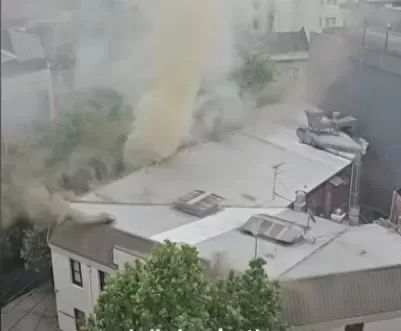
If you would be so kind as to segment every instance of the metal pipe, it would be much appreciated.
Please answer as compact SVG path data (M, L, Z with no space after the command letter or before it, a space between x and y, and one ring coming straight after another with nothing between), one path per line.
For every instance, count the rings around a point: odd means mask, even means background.
M385 52L387 55L388 51L389 35L389 32L392 28L390 24L389 25L388 23L386 32L385 45Z

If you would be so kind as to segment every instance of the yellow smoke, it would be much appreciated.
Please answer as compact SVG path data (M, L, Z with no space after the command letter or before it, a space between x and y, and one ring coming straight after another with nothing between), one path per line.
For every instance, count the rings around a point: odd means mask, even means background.
M151 39L154 43L153 47L155 60L152 67L153 75L149 91L143 98L139 106L139 113L135 122L135 126L126 141L124 152L124 159L127 167L135 167L167 158L176 152L182 140L189 132L195 99L198 92L202 73L210 50L215 40L214 35L218 25L219 11L221 0L161 0L161 14L155 25Z

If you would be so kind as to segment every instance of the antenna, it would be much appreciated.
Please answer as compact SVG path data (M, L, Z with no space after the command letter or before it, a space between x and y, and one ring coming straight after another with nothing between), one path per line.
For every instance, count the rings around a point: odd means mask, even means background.
M273 197L272 200L275 200L276 194L275 190L276 188L276 180L278 175L282 173L282 172L283 171L279 172L279 168L285 164L285 162L281 162L281 163L276 164L272 166L274 173L273 183L272 194Z
M304 229L304 238L309 230L311 229L310 222L311 220L314 223L316 223L316 219L314 214L309 207L307 210L308 219L307 221L307 225ZM316 238L314 237L312 237L312 243L314 243L316 242Z

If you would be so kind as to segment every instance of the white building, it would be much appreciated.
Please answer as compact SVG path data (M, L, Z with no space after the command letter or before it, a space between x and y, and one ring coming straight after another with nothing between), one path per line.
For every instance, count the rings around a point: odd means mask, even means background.
M51 249L59 325L62 331L75 331L80 322L90 314L102 287L105 275L114 273L125 262L147 257L153 245L169 240L195 245L210 271L215 272L216 253L226 253L227 267L243 270L256 254L268 260L268 273L283 281L287 318L296 329L329 330L351 324L401 316L401 289L391 282L385 284L369 283L371 289L381 286L382 293L377 293L377 298L390 293L400 296L393 300L393 312L386 305L380 306L364 305L363 298L356 297L345 309L346 314L334 316L327 303L318 302L322 307L318 316L307 311L313 308L307 297L314 294L320 300L315 281L308 287L311 292L302 295L294 280L307 282L312 276L324 281L333 273L343 273L346 277L336 290L354 281L356 270L375 268L382 274L387 272L385 267L400 264L401 237L377 225L354 227L320 218L311 225L311 230L304 234L305 226L309 223L307 214L286 209L295 198L295 190L305 190L308 207L315 210L320 201L330 201L332 196L337 196L337 203L342 204L340 191L331 191L328 187L346 187L346 171L352 161L297 142L296 129L303 121L303 114L298 110L291 110L283 104L255 114L246 127L220 142L208 142L192 149L182 151L170 161L132 174L86 195L71 206L87 213L106 212L116 217L114 225L77 226L66 223L50 230L48 240ZM196 208L189 213L171 206L173 202L196 189L213 193L225 198L221 212L194 216L200 210ZM249 225L250 217L263 213L271 227L268 235L258 240L238 230ZM294 313L294 295L301 296L305 310ZM330 210L337 208L334 200L328 205ZM367 315L361 318L352 307ZM295 206L303 206L302 201L298 201ZM401 268L395 271L401 276ZM289 242L284 245L279 239ZM213 201L214 196L206 194ZM327 292L335 289L327 287Z
M251 16L252 20L251 24L254 30L262 32L281 32L298 31L302 28L306 29L308 35L312 32L321 32L324 28L335 27L341 27L344 23L343 11L340 5L348 1L346 0L253 0L252 5L253 11Z
M31 124L35 121L43 122L49 120L54 114L53 92L51 75L48 63L40 40L38 36L15 29L2 30L2 71L1 75L2 137L11 135Z

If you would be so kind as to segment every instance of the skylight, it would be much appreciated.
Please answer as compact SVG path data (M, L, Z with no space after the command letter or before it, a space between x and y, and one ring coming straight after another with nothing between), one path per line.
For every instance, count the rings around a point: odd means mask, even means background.
M298 239L302 237L304 233L304 229L301 227L286 221L286 220L271 216L263 214L255 214L241 227L241 231L257 236L268 238L277 241L289 244L293 243Z
M173 207L194 216L200 217L204 217L217 212L220 208L220 204L224 199L224 198L213 193L200 190L194 190L181 197L174 202L173 203Z

